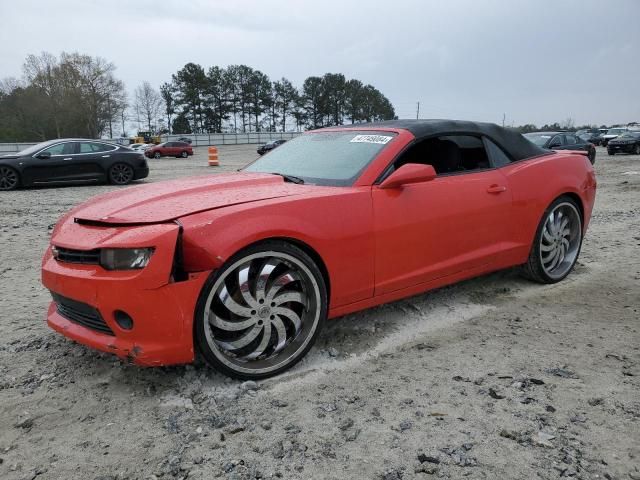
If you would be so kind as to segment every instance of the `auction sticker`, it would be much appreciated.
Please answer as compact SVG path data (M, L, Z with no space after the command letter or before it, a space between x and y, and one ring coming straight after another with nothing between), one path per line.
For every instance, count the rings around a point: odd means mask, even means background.
M349 141L354 143L366 143L385 144L389 142L393 138L392 136L376 135L358 135Z

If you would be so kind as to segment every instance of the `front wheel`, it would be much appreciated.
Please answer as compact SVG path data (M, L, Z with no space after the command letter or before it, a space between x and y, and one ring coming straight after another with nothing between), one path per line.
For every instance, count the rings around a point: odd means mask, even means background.
M10 167L6 166L0 166L0 191L4 191L13 190L17 188L20 184L20 180L18 172L14 169Z
M595 163L596 153L595 149L593 149L588 152L588 158L590 162L593 165Z
M161 153L159 152L155 152L154 154L154 158L156 159L160 159L161 157Z
M180 156L183 158L187 158L188 157L188 153L187 151L183 151Z
M611 150L607 150L608 155L611 156L615 155L615 153Z
M197 303L194 334L197 346L207 362L213 367L230 376L243 379L262 379L281 373L300 361L312 346L323 326L327 315L327 294L324 279L316 264L304 251L288 243L280 241L270 241L249 248L232 257L224 266L214 272L203 288Z
M634 149L634 154L636 155L640 155L640 144L637 144Z
M582 241L582 220L579 208L575 201L568 197L564 196L557 199L548 207L543 216L538 227L531 250L528 261L524 266L524 273L528 278L541 283L556 283L565 278L573 268L578 258Z
M118 185L126 185L130 183L133 179L134 175L133 169L130 165L122 163L117 163L112 166L109 170L109 180L111 184Z

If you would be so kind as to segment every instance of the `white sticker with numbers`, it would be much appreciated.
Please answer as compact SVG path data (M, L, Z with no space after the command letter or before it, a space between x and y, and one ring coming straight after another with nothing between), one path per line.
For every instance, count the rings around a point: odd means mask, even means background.
M385 144L389 142L393 138L392 136L378 135L357 135L349 142L354 143L366 143Z

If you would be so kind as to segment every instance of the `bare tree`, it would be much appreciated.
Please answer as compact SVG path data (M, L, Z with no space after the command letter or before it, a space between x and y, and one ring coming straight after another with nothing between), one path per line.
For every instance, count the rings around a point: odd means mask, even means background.
M155 130L155 120L161 115L163 104L163 99L159 92L154 89L149 82L145 81L142 85L138 86L135 91L135 106L137 110L145 119L147 123L149 131L153 133Z

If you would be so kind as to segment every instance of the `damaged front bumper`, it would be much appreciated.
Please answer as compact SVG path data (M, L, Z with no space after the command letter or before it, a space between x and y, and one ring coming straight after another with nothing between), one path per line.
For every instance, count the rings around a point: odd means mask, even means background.
M58 247L83 251L104 248L137 248L154 247L154 253L147 266L138 270L109 271L96 264L64 263L53 258L50 246L45 254L42 265L42 282L52 293L55 299L48 308L47 325L60 333L80 343L101 351L111 353L140 365L153 366L188 363L194 360L193 329L193 317L198 296L209 272L190 273L176 281L174 274L174 261L180 226L174 223L137 226L89 226L66 221L53 235L52 244ZM132 320L132 328L123 328L115 318L124 311ZM96 311L93 317L88 313Z

